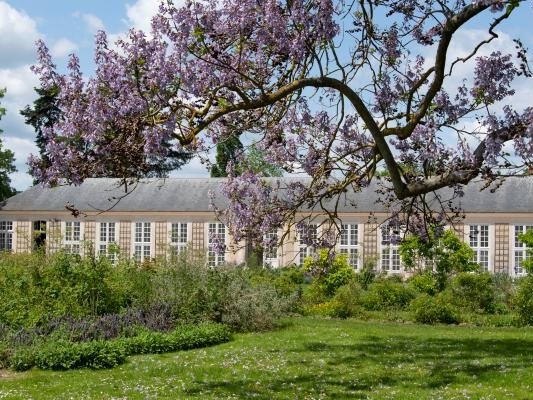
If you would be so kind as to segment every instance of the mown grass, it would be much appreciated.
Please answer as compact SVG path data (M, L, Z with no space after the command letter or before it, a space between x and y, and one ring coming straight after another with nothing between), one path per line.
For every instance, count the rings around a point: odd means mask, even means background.
M235 341L214 347L168 354L132 357L125 365L107 371L79 370L60 372L31 371L19 374L0 370L0 399L174 399L191 398L214 399L245 398L274 399L322 399L327 398L378 399L533 399L533 329L472 327L462 326L425 326L409 324L333 320L309 318L291 318L285 327L272 332L236 335Z

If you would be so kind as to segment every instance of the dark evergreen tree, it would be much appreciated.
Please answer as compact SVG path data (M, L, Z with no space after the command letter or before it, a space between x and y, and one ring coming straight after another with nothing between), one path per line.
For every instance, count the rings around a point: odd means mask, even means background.
M135 178L148 177L167 177L171 171L176 170L180 168L191 159L191 154L183 151L174 150L171 142L167 141L163 145L167 150L165 156L153 156L147 155L144 160L129 160L129 163L134 165L120 165L113 160L109 160L109 162L105 169L105 177ZM36 144L39 150L42 166L47 168L50 164L50 160L46 150L47 139L44 133L44 128L53 130L56 123L62 118L57 97L59 93L57 87L53 87L49 89L35 88L38 97L33 103L33 107L27 106L19 112L25 117L25 122L33 127L36 133ZM85 146L81 140L77 145L81 148ZM39 183L37 179L33 183Z
M232 161L234 165L238 165L239 157L243 152L243 145L239 137L241 133L235 133L227 138L218 142L216 149L216 164L211 169L211 177L226 177L227 175L226 169L229 162Z
M11 187L11 181L8 175L13 172L16 172L16 168L14 164L15 159L14 154L11 150L5 149L3 148L3 144L0 139L0 201L2 201L15 194L16 194L16 190ZM5 108L0 106L0 120L5 114ZM4 98L5 89L0 89L0 99ZM0 128L0 133L4 132Z
M25 117L25 122L33 127L36 133L36 144L39 150L43 167L47 167L50 165L50 161L46 152L46 139L43 132L44 128L48 128L53 129L54 124L61 118L61 112L57 104L58 87L53 87L49 89L34 88L39 97L34 101L32 109L28 104L20 113ZM35 183L39 183L37 180Z

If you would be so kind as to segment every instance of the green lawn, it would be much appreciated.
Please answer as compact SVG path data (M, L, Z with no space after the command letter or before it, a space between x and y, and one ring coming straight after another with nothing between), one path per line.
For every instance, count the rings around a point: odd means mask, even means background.
M351 398L390 399L533 399L533 328L486 328L455 326L423 326L411 324L382 323L301 318L292 318L284 329L266 333L237 335L232 342L210 348L160 355L131 357L127 363L112 370L97 371L83 370L60 372L32 371L18 374L0 370L0 399L179 399L183 398L220 399L229 398L294 399Z

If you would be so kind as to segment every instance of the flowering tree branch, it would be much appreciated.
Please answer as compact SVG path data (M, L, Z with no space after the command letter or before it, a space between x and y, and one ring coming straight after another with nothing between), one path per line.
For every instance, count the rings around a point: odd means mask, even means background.
M230 201L230 208L218 212L236 239L246 236L260 242L263 233L296 222L300 210L323 210L332 222L337 216L331 205L344 201L346 192L368 186L380 168L384 168L390 185L384 188L384 197L402 201L409 206L410 226L424 229L423 219L435 215L425 202L426 196L451 185L459 195L461 186L478 177L491 180L498 176L523 174L533 166L533 107L516 110L509 104L518 78L523 82L531 76L526 50L517 38L517 55L485 51L487 44L499 43L501 23L519 12L530 12L521 0L379 1L363 0L351 3L331 0L226 0L188 1L180 8L165 0L154 18L150 35L134 30L110 47L105 32L96 34L95 76L83 80L76 56L72 57L67 75L58 74L43 41L38 44L39 62L34 68L44 88L59 87L58 104L64 117L48 132L46 153L51 162L46 166L34 157L29 162L40 181L54 184L63 179L76 184L92 174L104 174L106 170L122 171L125 177L154 165L146 161L165 157L172 142L176 150L208 152L212 145L242 131L271 164L289 173L309 176L309 180L266 181L251 171L232 177L230 164L225 189ZM486 26L488 37L469 44L468 52L451 60L450 53L460 33L473 21ZM459 63L471 64L471 74L462 76L455 66Z

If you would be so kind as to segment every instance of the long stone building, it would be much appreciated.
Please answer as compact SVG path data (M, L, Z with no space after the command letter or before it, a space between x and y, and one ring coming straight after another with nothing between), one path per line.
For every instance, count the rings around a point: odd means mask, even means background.
M115 179L96 178L87 180L80 186L61 186L54 188L33 187L10 198L0 206L0 249L15 252L29 252L43 245L50 252L61 249L74 253L93 252L113 258L120 257L133 257L141 261L179 251L187 247L205 253L208 264L215 266L224 263L243 263L246 258L246 245L232 242L225 226L217 221L211 207L211 193L220 207L225 203L220 192L220 179L146 179L139 182L127 195ZM519 264L525 256L525 247L517 238L518 234L533 227L533 178L508 178L496 192L481 190L481 183L468 185L463 196L457 204L463 211L465 217L462 223L453 227L474 250L477 263L490 272L517 275L525 273ZM392 273L403 273L397 245L391 244L390 236L398 233L379 226L389 215L387 209L377 201L375 190L368 189L361 192L348 194L337 210L342 223L337 249L347 254L351 265L360 270L365 259L373 259L378 269ZM312 250L299 240L297 232L293 229L282 245L264 250L264 262L276 267L300 263ZM218 254L209 246L216 235L223 238L226 244L226 254ZM317 235L318 225L310 227Z

